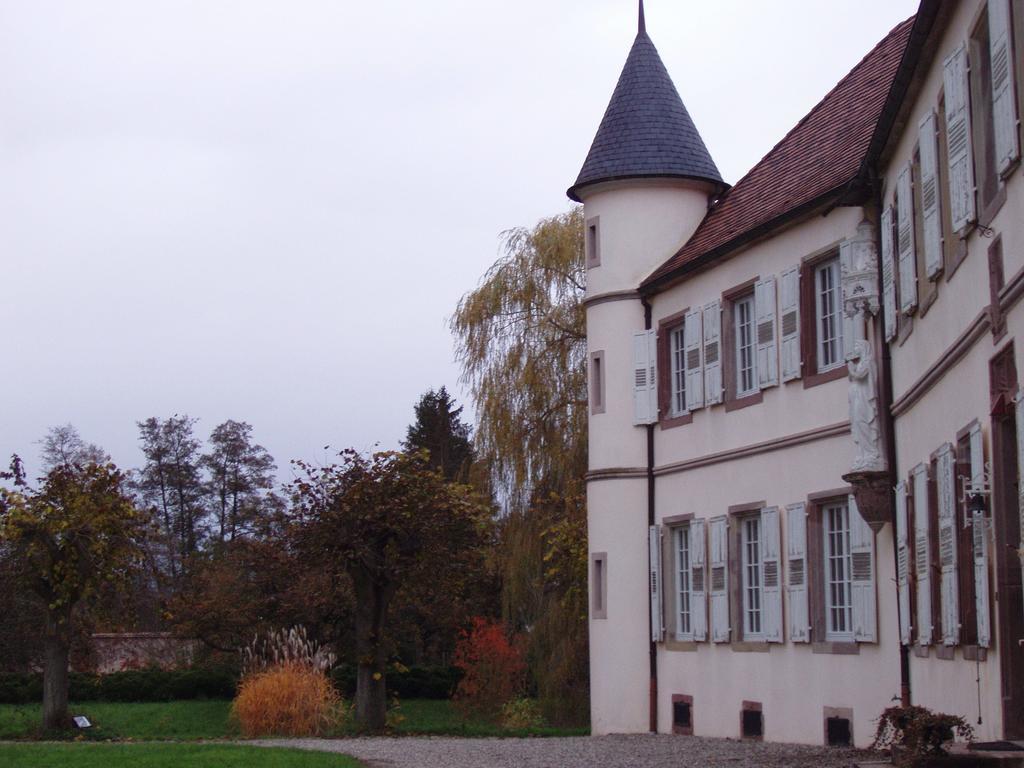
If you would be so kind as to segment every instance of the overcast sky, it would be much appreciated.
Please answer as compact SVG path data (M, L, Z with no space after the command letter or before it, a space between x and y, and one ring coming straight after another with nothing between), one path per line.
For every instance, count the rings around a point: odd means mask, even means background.
M3 331L0 385L0 459L18 451L38 469L36 440L52 425L71 422L126 468L140 464L135 422L150 416L193 415L202 437L227 417L250 422L287 477L288 458L323 459L323 446L394 447L403 436L420 393L443 384L460 393L447 321L456 303L496 258L499 232L568 209L565 191L579 171L636 32L636 0L65 0L0 0L0 321ZM912 0L812 0L775 2L647 0L647 28L724 178L733 183L782 137L885 33L916 10Z

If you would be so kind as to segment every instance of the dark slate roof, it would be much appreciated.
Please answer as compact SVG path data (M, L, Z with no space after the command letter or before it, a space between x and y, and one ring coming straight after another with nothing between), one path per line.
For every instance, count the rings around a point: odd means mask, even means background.
M708 213L687 243L641 284L641 291L653 292L676 281L684 275L726 255L830 200L838 200L849 186L858 179L906 49L914 21L914 16L897 26L798 123L763 159L733 186Z
M707 180L724 189L726 185L692 121L653 43L640 23L641 28L633 45L583 167L574 185L566 192L571 199L580 202L578 194L582 187L600 182L626 178L671 177Z

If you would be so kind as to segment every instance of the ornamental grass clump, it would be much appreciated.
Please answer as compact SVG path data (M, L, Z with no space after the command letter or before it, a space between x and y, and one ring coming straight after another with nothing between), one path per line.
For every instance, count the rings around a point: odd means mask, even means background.
M243 650L243 674L231 712L245 737L276 736L300 737L321 735L340 725L346 715L346 709L328 674L336 658L327 648L309 640L302 627L259 635Z

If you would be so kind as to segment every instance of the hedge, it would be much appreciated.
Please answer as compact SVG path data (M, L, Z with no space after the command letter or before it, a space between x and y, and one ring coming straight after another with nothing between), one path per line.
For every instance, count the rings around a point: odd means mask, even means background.
M176 671L149 669L98 675L71 672L69 697L71 701L148 702L199 699L233 699L236 691L238 673L229 669L195 669ZM461 670L451 667L413 667L403 671L390 671L386 678L388 693L403 699L449 699L462 676ZM0 704L23 704L40 702L42 698L42 674L0 674ZM340 666L331 671L332 682L342 695L350 698L355 694L356 676L354 667Z
M394 695L401 699L434 699L441 700L451 698L463 674L461 669L454 667L413 667L400 671L387 671L385 681L389 695ZM348 665L340 665L330 673L335 686L344 697L353 698L356 688L356 669Z
M218 669L195 669L178 671L150 670L127 671L101 675L71 673L69 677L69 698L73 701L153 702L189 699L229 699L234 698L237 680L233 671ZM42 701L42 674L2 674L0 678L0 703L22 704Z

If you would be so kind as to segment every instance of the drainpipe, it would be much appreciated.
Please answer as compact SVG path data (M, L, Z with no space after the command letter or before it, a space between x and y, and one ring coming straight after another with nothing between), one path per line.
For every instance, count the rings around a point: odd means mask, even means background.
M897 478L897 461L895 427L895 420L892 414L891 407L894 398L893 391L891 356L889 344L884 342L884 291L881 266L879 263L878 276L878 289L883 309L876 323L882 327L878 338L883 340L878 346L881 351L881 403L880 412L884 425L886 461L893 478ZM908 707L911 703L911 686L909 656L909 648L900 642L899 646L900 662L900 684L899 695L901 706ZM875 226L876 238L876 253L881 256L881 234L880 223L882 207L882 181L874 174L870 181L872 188L872 199L874 207L871 218ZM899 568L896 535L897 526L896 515L895 490L890 488L890 508L893 512L891 521L894 541L893 555L897 574ZM899 595L897 590L897 612L899 609ZM897 627L899 622L897 614Z
M647 424L646 429L647 453L647 511L648 527L655 525L655 491L654 460L654 424ZM652 639L649 644L649 672L650 676L649 689L649 730L652 734L657 732L657 709L658 691L657 660L657 643ZM652 326L652 308L647 298L642 296L641 300L644 310L644 330L650 330ZM648 593L647 600L649 613L648 630L653 624L650 605L650 597Z

